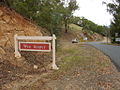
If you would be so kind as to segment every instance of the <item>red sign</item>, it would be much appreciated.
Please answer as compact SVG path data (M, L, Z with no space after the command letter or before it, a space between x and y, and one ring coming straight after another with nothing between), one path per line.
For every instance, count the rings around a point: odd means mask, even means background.
M19 42L19 50L22 51L43 51L47 52L51 51L51 44L50 43L38 42Z

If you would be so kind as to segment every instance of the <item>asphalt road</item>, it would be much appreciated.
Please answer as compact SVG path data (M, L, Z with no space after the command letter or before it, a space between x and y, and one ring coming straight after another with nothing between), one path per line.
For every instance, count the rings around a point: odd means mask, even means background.
M93 46L98 49L111 58L112 61L115 65L119 72L120 70L120 46L108 45L103 44L99 42L89 42L87 43Z

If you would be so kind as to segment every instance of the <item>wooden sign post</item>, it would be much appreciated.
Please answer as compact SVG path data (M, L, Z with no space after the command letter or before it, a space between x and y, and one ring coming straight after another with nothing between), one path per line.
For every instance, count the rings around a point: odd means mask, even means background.
M52 40L52 55L53 59L52 64L52 69L54 69L58 70L58 68L56 64L56 62L55 58L56 60L55 55L56 53L55 52L56 48L55 50L55 43L56 37L53 33L53 36L17 36L17 33L14 37L15 47L15 56L16 58L20 58L21 56L20 52L18 51L37 51L46 52L50 52L51 50L51 43L45 42L21 42L18 40L50 40L48 41Z

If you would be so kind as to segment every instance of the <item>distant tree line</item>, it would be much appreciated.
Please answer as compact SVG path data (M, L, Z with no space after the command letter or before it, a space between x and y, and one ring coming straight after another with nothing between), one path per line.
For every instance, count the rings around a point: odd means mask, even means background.
M104 36L106 36L108 31L109 31L109 27L96 24L93 22L83 17L72 17L71 19L71 23L73 23L82 27L84 27L82 28L93 32L94 32L98 33Z

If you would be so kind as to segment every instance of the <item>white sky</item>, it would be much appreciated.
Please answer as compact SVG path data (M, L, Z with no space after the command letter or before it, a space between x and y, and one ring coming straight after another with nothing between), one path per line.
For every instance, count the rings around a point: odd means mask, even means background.
M105 4L103 6L102 1L110 2L110 0L77 0L77 1L79 5L80 9L75 11L74 16L83 16L89 20L90 20L97 24L102 25L108 25L106 26L110 25L110 24L112 17L106 10L107 8Z

